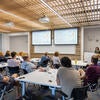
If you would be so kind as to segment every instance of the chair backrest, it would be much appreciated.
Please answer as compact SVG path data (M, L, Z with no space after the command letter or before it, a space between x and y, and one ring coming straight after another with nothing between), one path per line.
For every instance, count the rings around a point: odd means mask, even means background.
M28 73L25 69L21 69L23 70L23 74L27 74Z
M41 64L42 67L47 67L49 60L47 59L48 60L44 60Z
M2 86L4 87L0 88L0 100L4 100L4 95L6 90L6 86Z
M9 71L10 75L17 73L18 75L20 68L19 70L19 66L13 67L8 66Z
M7 58L3 57L0 57L0 62L7 62Z
M88 86L85 86L81 87L75 88L72 90L71 97L75 99L73 100L85 100L87 98L87 94Z

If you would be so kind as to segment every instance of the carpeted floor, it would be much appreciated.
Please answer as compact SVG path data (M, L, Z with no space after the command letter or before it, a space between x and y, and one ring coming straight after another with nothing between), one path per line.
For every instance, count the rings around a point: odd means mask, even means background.
M29 86L28 91L28 92L31 96L32 93L38 96L39 96L43 97L47 95L51 95L51 92L48 88L46 89L37 88L37 86L33 87L34 86ZM100 100L100 87L97 91L93 92L88 92L88 99L86 100ZM13 91L9 93L4 96L4 100L16 100L16 96L15 91L14 89ZM59 93L57 93L56 96L59 97L60 97ZM32 88L32 92L31 90ZM21 92L21 91L20 90L20 92ZM34 100L35 100L35 99L34 98Z

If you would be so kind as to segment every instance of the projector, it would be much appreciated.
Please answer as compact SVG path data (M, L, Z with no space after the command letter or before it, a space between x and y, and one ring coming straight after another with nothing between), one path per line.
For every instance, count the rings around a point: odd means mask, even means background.
M38 20L42 23L48 23L50 21L48 17L46 16L42 17Z

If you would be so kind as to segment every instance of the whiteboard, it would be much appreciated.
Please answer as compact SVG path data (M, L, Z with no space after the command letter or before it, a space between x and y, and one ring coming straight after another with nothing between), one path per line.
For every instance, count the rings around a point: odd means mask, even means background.
M84 61L88 63L89 65L91 62L91 57L96 54L93 52L84 52Z
M76 52L76 46L74 45L53 45L51 46L34 46L34 52L37 53L44 53L46 52L51 53L55 53L53 52L57 51L61 54L75 54Z

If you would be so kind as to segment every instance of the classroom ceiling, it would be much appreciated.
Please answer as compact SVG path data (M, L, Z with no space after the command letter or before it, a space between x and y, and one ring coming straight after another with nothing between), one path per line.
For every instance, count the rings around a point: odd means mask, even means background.
M94 25L99 25L100 23L100 0L0 0L0 32L7 32L5 33L15 32L40 30L51 29L63 28L76 27ZM39 18L43 17L44 15L48 17L50 20L50 22L48 23L43 23L39 22ZM13 25L8 25L9 23L12 24L13 22Z

